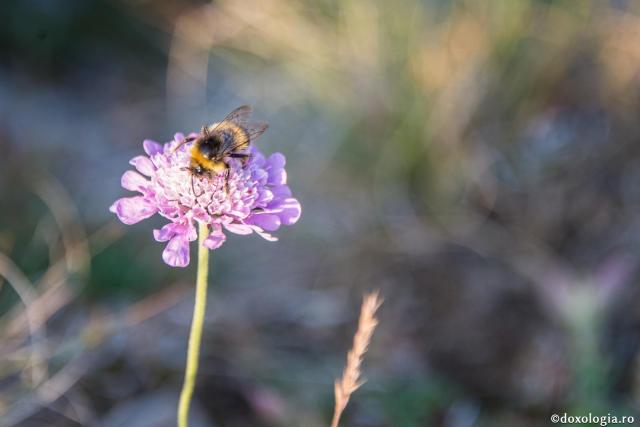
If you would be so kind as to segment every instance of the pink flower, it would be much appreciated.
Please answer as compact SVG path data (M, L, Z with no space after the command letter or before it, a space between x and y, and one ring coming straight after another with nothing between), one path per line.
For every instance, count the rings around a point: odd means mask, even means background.
M167 242L162 258L169 266L182 267L189 265L190 255L189 242L197 239L195 221L209 225L210 234L203 244L210 249L218 249L227 239L223 230L238 234L256 233L269 241L278 240L269 233L275 231L282 225L295 224L301 215L301 205L292 195L286 183L285 157L277 152L266 158L253 144L249 150L251 155L244 165L237 159L226 159L230 167L228 178L221 174L209 176L193 176L186 168L190 159L190 144L184 144L173 152L176 146L185 139L179 132L171 142L162 145L146 139L143 144L147 156L140 155L130 161L137 171L129 170L123 174L121 182L124 189L139 192L140 195L118 199L110 208L124 224L134 224L157 213L168 219L169 223L153 233L158 242Z

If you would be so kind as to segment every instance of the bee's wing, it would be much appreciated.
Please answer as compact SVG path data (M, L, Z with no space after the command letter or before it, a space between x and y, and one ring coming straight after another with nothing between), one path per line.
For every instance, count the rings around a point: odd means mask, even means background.
M247 133L248 139L240 141L235 144L223 147L222 151L229 153L233 152L237 150L243 150L248 148L248 144L252 142L265 132L268 127L268 124L264 122L257 122L253 123L250 123L244 128Z
M231 122L239 126L247 132L248 141L241 141L233 145L223 146L221 151L227 153L247 148L247 144L254 141L265 132L268 127L267 122L250 122L252 111L251 105L244 105L235 109L230 113L221 121L213 127L209 128L209 132L214 132L223 122Z
M222 123L227 122L232 122L244 128L248 126L251 117L252 111L252 107L248 105L244 105L237 108L232 111L223 119L214 126L213 126L208 129L210 133L211 132L215 131Z
M267 122L253 122L248 124L244 127L249 137L250 142L254 141L258 138L267 130L268 126Z

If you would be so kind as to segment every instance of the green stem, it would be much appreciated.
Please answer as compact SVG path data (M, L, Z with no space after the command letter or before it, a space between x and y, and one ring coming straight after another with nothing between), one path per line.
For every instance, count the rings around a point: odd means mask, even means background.
M193 393L197 373L202 334L206 305L209 251L203 244L204 240L208 237L209 231L206 224L200 223L199 228L198 262L195 300L193 316L188 345L188 350L185 376L180 398L178 412L178 427L188 427L188 416L189 408Z

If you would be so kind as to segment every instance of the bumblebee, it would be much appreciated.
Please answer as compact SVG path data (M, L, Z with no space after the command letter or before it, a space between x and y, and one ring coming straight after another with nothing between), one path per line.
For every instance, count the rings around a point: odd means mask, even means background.
M186 169L192 173L192 188L193 186L193 177L210 176L214 174L224 173L228 175L229 166L227 162L229 158L239 158L245 163L251 155L246 151L251 143L264 133L268 126L266 122L250 122L252 109L248 104L235 109L221 121L207 126L203 126L199 134L194 137L188 137L177 146L174 151L184 144L193 142L190 153L190 164Z

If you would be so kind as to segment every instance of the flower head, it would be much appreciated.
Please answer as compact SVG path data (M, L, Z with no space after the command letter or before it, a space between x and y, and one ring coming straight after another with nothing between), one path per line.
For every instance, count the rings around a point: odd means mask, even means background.
M217 249L227 240L223 230L238 234L250 234L254 232L270 241L278 240L268 232L276 231L281 225L292 225L300 218L301 206L286 184L285 157L278 152L266 157L253 145L249 148L250 157L244 163L238 159L226 159L229 166L227 174L194 175L187 168L190 162L190 144L183 144L185 137L179 132L170 143L161 144L146 139L143 144L146 155L137 156L130 161L137 171L130 170L124 173L121 182L124 189L140 192L138 196L120 198L109 208L124 224L134 224L157 213L168 219L169 223L153 233L158 242L168 242L162 256L164 261L171 266L184 267L189 264L190 256L189 242L197 239L195 222L207 224L211 232L203 244L210 249Z

